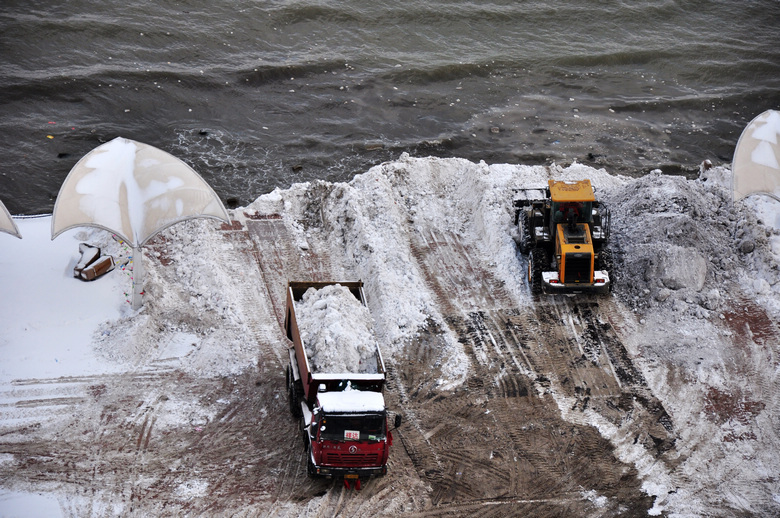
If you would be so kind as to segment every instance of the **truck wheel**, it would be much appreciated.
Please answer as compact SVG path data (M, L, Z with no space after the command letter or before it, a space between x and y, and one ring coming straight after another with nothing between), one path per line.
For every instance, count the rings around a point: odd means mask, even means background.
M298 392L295 386L295 381L291 371L291 367L288 365L286 374L288 398L290 410L291 414L295 417L301 417L300 401L299 399Z
M532 246L532 238L529 218L526 210L520 211L518 227L519 233L519 240L518 244L519 250L522 254L527 254Z
M535 294L541 293L543 285L542 280L542 272L548 265L548 255L546 250L542 248L534 248L530 253L528 263L528 279L530 288L532 293Z
M306 430L304 419L302 416L299 422L299 427L304 448L304 451L309 452L309 441L307 436L308 434Z
M316 478L317 476L317 472L310 455L307 454L307 472L308 476L312 478Z

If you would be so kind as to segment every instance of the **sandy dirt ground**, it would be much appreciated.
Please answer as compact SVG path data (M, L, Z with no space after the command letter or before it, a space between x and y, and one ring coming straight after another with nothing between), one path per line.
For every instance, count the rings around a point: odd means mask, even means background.
M232 213L231 225L193 221L159 235L147 252L149 276L145 310L96 331L95 349L108 360L130 365L126 372L65 379L16 379L0 410L0 481L7 490L53 495L65 516L648 516L767 516L780 514L780 382L777 257L772 248L778 232L762 224L749 208L733 207L714 177L709 181L652 175L635 181L584 167L489 166L456 160L404 159L377 167L348 184L312 183L273 192ZM388 475L366 482L358 492L336 481L309 478L296 421L289 414L285 393L286 340L281 331L287 280L363 280L390 374L385 396L390 412L404 417L394 436ZM523 277L527 260L515 250L512 190L551 178L589 178L612 209L617 285L611 295L531 295Z

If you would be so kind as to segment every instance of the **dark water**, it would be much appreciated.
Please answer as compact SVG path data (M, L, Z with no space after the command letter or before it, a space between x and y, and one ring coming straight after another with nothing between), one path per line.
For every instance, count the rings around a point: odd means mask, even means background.
M415 156L461 157L493 163L568 163L573 160L604 167L611 172L635 175L656 167L683 174L706 158L728 163L741 130L757 113L780 106L780 4L777 0L737 1L515 1L415 0L396 2L285 0L38 1L4 0L0 8L0 198L13 214L51 212L61 182L78 159L99 144L120 135L165 149L196 168L228 204L245 204L276 187L314 179L343 180L406 151Z

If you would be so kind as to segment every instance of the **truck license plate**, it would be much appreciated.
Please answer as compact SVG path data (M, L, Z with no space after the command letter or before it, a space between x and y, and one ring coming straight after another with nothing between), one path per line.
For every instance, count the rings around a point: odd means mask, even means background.
M356 474L347 474L343 477L346 479L358 479L358 475Z

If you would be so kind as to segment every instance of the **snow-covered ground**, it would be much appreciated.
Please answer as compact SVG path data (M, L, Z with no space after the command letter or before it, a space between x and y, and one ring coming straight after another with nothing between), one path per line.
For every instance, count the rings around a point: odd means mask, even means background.
M124 366L108 362L96 355L93 334L103 322L120 318L131 313L124 294L130 290L130 272L121 268L111 274L92 282L79 281L73 277L73 269L79 258L79 243L92 240L93 230L72 230L55 240L51 241L51 218L47 216L16 219L24 239L16 239L3 234L0 252L0 283L3 293L1 316L2 320L0 383L5 387L12 379L40 377L52 378L100 373L116 372ZM111 248L104 253L119 251L118 243L105 242Z
M253 213L279 213L302 251L318 238L301 223L312 217L328 221L330 236L340 236L342 250L366 285L374 327L386 358L392 361L427 322L447 327L405 243L403 223L409 218L458 234L478 251L515 300L523 304L534 304L522 280L524 266L515 249L511 189L546 185L546 180L590 178L611 210L617 274L616 302L634 317L622 338L655 395L664 403L678 432L675 467L654 465L595 415L590 423L614 444L618 458L637 467L647 493L657 498L652 513L685 516L780 511L780 345L774 341L780 316L780 203L757 196L734 205L730 200L728 167L711 168L694 181L655 173L634 180L576 164L564 168L476 164L464 160L406 157L375 167L346 184L299 184L264 195L248 207L233 211L231 218L240 221ZM128 301L132 271L122 267L90 283L72 278L80 242L87 242L118 258L131 252L104 230L72 230L50 241L50 217L16 218L23 240L0 234L0 393L4 401L13 402L23 380L49 380L67 393L68 379L134 371L163 363L200 377L240 373L254 364L258 351L245 338L277 326L268 308L246 307L246 283L241 268L225 263L226 245L212 221L194 221L170 227L147 252L147 306L134 313ZM0 509L24 515L53 515L52 500L59 501L63 515L70 505L62 487L45 491L31 483L26 492L17 485L0 487ZM443 332L440 387L455 388L467 377L470 362L456 336ZM173 427L211 419L213 409L182 405L157 425ZM11 429L33 419L25 409L8 403L1 411L0 429ZM767 329L751 329L750 312L759 307L768 320ZM0 469L14 464L12 455L0 454ZM329 190L328 204L312 202L322 190ZM735 350L741 332L746 335L744 350Z

